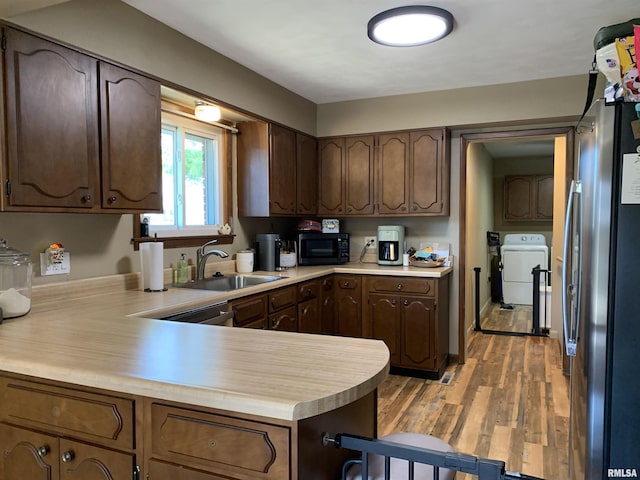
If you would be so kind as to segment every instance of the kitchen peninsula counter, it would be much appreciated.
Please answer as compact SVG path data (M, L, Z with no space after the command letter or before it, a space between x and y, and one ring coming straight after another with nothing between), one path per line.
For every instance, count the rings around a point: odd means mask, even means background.
M451 268L380 267L376 265L347 264L339 266L301 267L279 273L281 280L229 292L216 292L170 287L164 292L147 293L137 289L137 275L106 277L33 287L32 311L25 316L7 320L0 326L0 370L42 378L209 407L288 420L295 420L320 414L348 403L373 391L385 376L389 367L389 352L383 342L356 338L220 327L153 320L163 314L249 295L334 273L439 277L449 275Z
M140 291L138 274L111 276L33 287L31 313L0 324L0 451L0 480L6 480L44 461L54 469L95 468L97 473L80 478L129 478L131 468L149 478L204 479L212 478L316 480L339 477L340 467L350 452L322 446L323 432L376 436L377 419L377 388L390 369L390 353L383 341L357 338L191 324L158 320L159 315L256 294L335 273L439 277L448 275L452 269L412 269L356 265L297 268L280 273L283 279L230 292L215 292L168 286L167 291L150 293ZM212 266L230 274L234 262L218 262ZM75 451L76 460L64 460L63 448ZM43 444L57 455L38 457ZM27 455L11 455L24 449L28 445ZM165 281L171 278L171 269L165 269Z

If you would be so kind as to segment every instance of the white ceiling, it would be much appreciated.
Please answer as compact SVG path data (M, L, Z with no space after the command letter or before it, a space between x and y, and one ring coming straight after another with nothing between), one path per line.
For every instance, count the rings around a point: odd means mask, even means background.
M593 38L599 28L640 16L640 3L636 0L438 0L431 1L365 0L218 0L182 0L178 3L173 0L124 0L124 2L317 104L355 99L487 85L586 74L593 57ZM367 38L367 22L374 15L389 8L416 3L433 5L449 10L455 17L454 30L447 38L433 44L407 48L388 47L375 44Z

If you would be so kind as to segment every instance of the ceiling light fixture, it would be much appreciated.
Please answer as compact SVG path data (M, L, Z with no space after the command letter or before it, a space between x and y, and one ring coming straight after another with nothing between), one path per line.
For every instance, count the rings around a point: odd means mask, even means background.
M393 46L415 46L430 43L440 39L449 34L453 28L454 19L451 13L443 9L431 6L416 5L393 8L375 15L368 23L368 35L371 40L382 45Z
M211 122L215 122L221 119L221 111L219 107L212 105L206 104L197 100L194 114L197 119L202 121Z

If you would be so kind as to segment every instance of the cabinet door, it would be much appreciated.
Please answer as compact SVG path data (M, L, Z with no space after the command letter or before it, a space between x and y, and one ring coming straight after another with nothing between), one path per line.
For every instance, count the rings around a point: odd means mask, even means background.
M296 212L299 215L316 215L318 208L318 159L317 142L315 138L300 133L296 133L296 197L297 201Z
M44 434L0 424L0 478L5 479L53 480L58 478L58 461L59 455L57 438Z
M320 301L318 297L301 303L298 306L298 332L320 334L324 331L323 330L321 314Z
M378 194L378 214L407 214L409 209L409 184L410 180L409 161L409 133L395 133L393 134L384 134L378 136L377 160L378 174L377 188Z
M271 123L269 128L270 136L269 186L269 205L270 213L276 215L283 214L288 215L295 214L296 210L296 147L295 132L286 128L275 125Z
M400 364L400 343L401 309L401 300L399 296L392 296L381 294L370 294L368 298L368 310L366 330L366 337L383 340L389 349L391 364L395 366Z
M518 176L506 176L504 182L504 216L505 220L520 220L533 218L533 208L534 184L532 176L522 175Z
M353 276L339 275L335 277L336 284L334 292L335 293L336 331L336 335L355 337L362 337L361 282L358 276Z
M125 479L133 478L135 468L135 456L133 455L65 439L60 439L60 480L102 480Z
M102 208L132 211L150 212L162 210L161 110L160 89L159 82L104 62L100 62L101 139L102 185Z
M369 215L374 213L375 202L374 191L374 136L362 136L360 137L348 137L345 142L345 191L346 215Z
M294 332L298 331L297 307L291 307L273 314L269 315L268 320L269 329L274 330L278 330Z
M449 215L449 163L446 131L442 129L433 129L431 130L414 131L410 133L410 168L409 172L410 208L410 213L417 214Z
M7 166L6 179L11 183L7 186L8 210L29 210L21 207L49 207L90 209L95 206L99 180L98 109L97 61L82 54L6 27L5 65Z
M335 309L334 282L334 278L332 275L322 279L321 286L321 292L320 296L321 300L321 312L322 334L334 335L335 331L335 318L336 314Z
M535 218L543 220L553 220L553 203L554 183L554 179L553 175L540 175L535 177Z
M401 342L402 346L400 363L402 367L432 370L436 368L434 300L430 299L404 296L402 301Z
M337 138L335 139L326 139L319 142L318 152L319 186L318 214L323 215L344 215L345 210L344 185L344 174L345 142L344 138Z

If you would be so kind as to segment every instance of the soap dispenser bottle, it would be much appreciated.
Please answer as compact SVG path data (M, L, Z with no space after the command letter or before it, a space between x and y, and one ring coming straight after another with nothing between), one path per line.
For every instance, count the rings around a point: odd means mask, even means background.
M187 283L189 279L189 268L187 262L186 257L184 253L182 253L180 258L177 263L177 283L180 284Z

